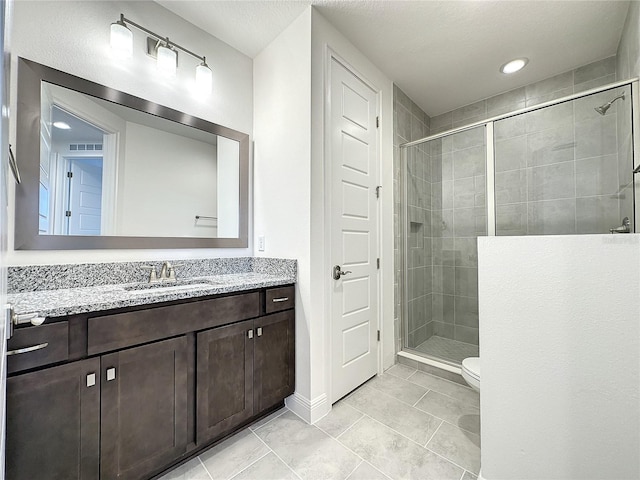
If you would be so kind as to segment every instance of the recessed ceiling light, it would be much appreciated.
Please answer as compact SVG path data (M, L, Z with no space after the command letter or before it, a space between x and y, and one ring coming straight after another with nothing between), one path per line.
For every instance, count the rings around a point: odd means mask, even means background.
M53 123L53 126L59 129L63 129L66 130L71 129L70 125L66 123L61 121L58 121Z
M518 58L520 59L515 59L503 64L500 68L501 73L508 74L514 73L520 70L526 66L529 60L526 58Z

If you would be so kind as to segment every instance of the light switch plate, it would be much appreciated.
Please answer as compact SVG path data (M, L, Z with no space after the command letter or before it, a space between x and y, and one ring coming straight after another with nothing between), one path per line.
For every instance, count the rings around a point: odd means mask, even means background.
M265 239L264 235L260 235L259 237L258 235L258 251L264 251L265 249Z

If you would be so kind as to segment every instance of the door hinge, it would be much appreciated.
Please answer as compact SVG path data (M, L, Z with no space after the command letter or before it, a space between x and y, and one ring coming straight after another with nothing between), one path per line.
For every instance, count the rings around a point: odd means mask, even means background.
M380 124L379 120L379 116L376 116L376 128L379 128Z
M377 258L376 263L377 265L377 269L380 269L380 258Z
M71 217L71 211L67 210L65 213L66 218L67 217Z
M379 342L381 338L380 330L377 330L377 341Z
M382 186L378 185L380 186L376 186L376 198L379 198L380 196L380 191L382 187Z
M67 173L67 177L70 178L74 177L73 176L73 172L69 171Z

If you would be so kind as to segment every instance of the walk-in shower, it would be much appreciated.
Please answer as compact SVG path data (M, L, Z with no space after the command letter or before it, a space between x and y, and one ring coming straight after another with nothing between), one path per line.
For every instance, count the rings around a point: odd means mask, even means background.
M503 115L401 145L402 169L402 230L403 238L402 305L403 351L455 366L467 356L478 356L478 271L477 236L514 235L603 234L611 232L634 231L633 138L633 96L638 82L634 80L613 84Z

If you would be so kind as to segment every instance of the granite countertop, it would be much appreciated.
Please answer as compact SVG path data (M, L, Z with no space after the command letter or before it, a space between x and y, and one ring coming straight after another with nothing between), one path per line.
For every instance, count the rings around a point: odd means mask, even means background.
M166 288L153 287L146 289L146 285L138 283L107 285L16 293L8 294L8 302L14 305L15 314L37 313L40 317L56 317L147 304L255 289L265 287L277 286L295 283L295 275L246 272L239 273L182 278L177 286ZM132 286L145 289L139 290L126 290Z

